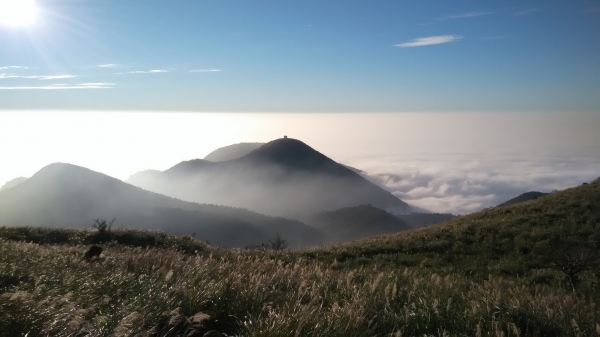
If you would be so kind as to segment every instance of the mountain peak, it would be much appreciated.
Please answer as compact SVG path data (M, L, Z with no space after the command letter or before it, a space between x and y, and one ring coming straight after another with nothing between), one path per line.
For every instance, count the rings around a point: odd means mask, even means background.
M316 150L299 140L285 137L269 142L245 156L245 160L262 161L267 161L291 168L305 170L317 170L323 172L338 174L348 174L350 171Z

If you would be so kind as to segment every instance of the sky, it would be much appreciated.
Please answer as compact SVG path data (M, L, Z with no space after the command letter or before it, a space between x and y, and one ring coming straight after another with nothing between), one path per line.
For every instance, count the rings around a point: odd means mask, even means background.
M571 1L422 1L381 0L377 1L248 1L66 0L0 0L0 6L33 1L37 9L37 16L25 26L0 24L0 109L135 110L233 112L412 112L418 111L531 112L600 112L600 3L591 0Z
M600 41L600 2L589 0L557 1L450 1L412 0L344 1L120 0L0 0L0 185L19 176L28 177L52 162L69 162L122 179L140 170L168 168L183 160L201 158L218 147L241 142L265 142L287 135L301 140L339 162L364 170L370 179L411 204L432 211L462 214L493 206L528 190L548 192L574 186L600 177Z

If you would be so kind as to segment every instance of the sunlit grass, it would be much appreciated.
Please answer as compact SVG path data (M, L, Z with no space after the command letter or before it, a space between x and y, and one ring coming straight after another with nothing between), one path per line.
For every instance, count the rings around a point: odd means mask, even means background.
M437 226L340 245L303 251L247 250L230 250L209 246L190 237L177 237L158 232L115 230L103 236L92 230L0 228L0 336L202 336L208 329L237 336L593 336L600 335L599 280L600 270L589 270L578 275L576 287L571 287L561 272L535 267L535 250L540 247L547 247L556 238L600 248L600 179L591 184L519 205L491 210L458 218ZM101 258L88 262L82 258L90 244L100 244L105 248Z
M256 336L375 336L470 335L541 336L590 335L595 333L598 314L594 299L575 294L560 285L560 274L544 271L533 272L529 278L508 278L490 275L485 281L477 282L455 273L438 274L429 269L414 267L382 269L375 265L354 269L340 268L327 264L298 258L297 253L226 251L215 249L199 255L189 255L170 249L148 249L120 246L108 247L100 260L90 263L81 260L86 246L52 246L1 240L0 245L0 331L7 335L71 336L75 335L106 336L112 335L131 336L151 330L161 335L175 336L190 331L192 324L184 319L201 311L213 317L206 327L233 335ZM552 281L540 283L534 281L543 279Z

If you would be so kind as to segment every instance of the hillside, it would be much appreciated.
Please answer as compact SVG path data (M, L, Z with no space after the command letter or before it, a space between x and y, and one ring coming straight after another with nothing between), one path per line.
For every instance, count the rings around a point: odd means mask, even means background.
M116 226L150 229L159 229L176 234L196 235L199 239L211 241L215 244L232 247L242 247L266 242L278 233L288 240L293 247L307 246L319 243L320 233L313 228L297 221L266 216L241 209L212 205L203 205L187 202L150 192L97 172L73 165L56 163L45 167L29 179L17 186L0 192L0 226L72 227L76 228L89 227L95 218L117 219Z
M409 224L397 217L385 211L370 205L360 205L358 206L345 208L329 212L323 212L313 215L305 222L317 228L328 235L330 242L342 242L355 240L377 235L402 231L412 229Z
M283 138L268 143L240 158L222 162L212 162L198 159L180 163L163 172L155 171L145 171L131 176L127 182L150 191L193 202L225 205L244 208L266 214L298 218L322 211L327 211L369 203L382 209L391 208L408 212L410 207L398 198L349 169L339 164L300 141L288 138Z
M535 251L561 241L571 243L557 252L585 252L579 248L591 247L596 253L600 240L600 181L563 191L525 203L488 210L417 230L385 235L346 244L303 251L231 250L209 246L189 237L175 237L155 232L117 231L109 243L102 244L103 254L90 262L81 261L89 241L98 235L91 230L45 230L26 228L0 228L0 330L6 335L64 336L81 335L104 336L221 336L276 337L299 336L538 336L551 337L596 335L600 313L600 256L594 254L594 267L571 278L550 265L540 264Z
M550 193L545 193L533 191L531 192L527 192L522 194L503 203L497 206L498 207L517 204L520 203L536 199L547 195Z
M377 260L381 263L397 266L425 265L440 271L445 268L449 268L480 277L493 273L513 275L525 274L530 271L532 259L537 250L561 246L562 242L574 247L591 245L595 249L600 248L600 178L592 183L558 192L528 202L491 209L468 215L457 217L445 222L415 230L380 236L356 242L344 244L312 253L327 261L336 260L351 265L366 258Z
M264 145L264 143L239 143L219 148L213 151L203 158L205 160L215 162L220 162L235 159L242 157Z
M446 213L414 213L402 214L397 214L396 216L401 219L405 221L414 229L431 225L449 220L455 217L454 215Z

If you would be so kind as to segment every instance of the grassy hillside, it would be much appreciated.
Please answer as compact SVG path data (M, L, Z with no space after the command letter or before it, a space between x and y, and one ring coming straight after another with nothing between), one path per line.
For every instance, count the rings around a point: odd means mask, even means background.
M62 244L40 244L21 241L37 231L37 242L58 242L41 238L62 235L60 229L51 233L30 229L30 234L0 229L0 336L201 336L210 329L235 336L596 336L600 329L598 278L592 269L578 274L575 290L566 283L565 273L543 267L535 261L542 248L561 241L576 243L572 247L599 247L600 181L536 200L457 218L443 224L312 251L223 250L195 242L193 238L175 239L169 244L140 248L138 243L115 240L101 245L105 251L100 259L88 263L81 259L90 242L85 237L94 237L94 231L69 236L83 238L82 241L67 239ZM193 251L178 247L179 239L202 247Z

